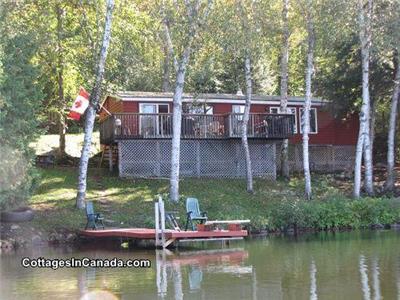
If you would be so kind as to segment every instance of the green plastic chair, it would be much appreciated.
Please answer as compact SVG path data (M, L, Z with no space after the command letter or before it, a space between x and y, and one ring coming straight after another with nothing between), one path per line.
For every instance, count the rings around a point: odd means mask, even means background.
M186 232L187 230L190 222L193 232L195 229L193 221L200 221L200 225L206 222L208 218L207 216L207 212L201 212L199 206L198 199L196 198L186 198L186 203L187 218L185 230Z
M89 201L87 201L86 204L86 209L87 223L85 229L89 229L87 228L93 229L97 229L98 227L102 227L104 230L104 225L103 221L104 219L100 213L95 213L94 211L93 202Z

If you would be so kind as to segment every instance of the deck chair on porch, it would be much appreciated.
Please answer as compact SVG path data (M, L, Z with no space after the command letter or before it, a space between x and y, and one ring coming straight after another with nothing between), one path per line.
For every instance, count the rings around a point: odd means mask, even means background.
M201 212L199 206L198 199L196 198L187 198L186 201L187 220L186 222L185 231L187 231L190 222L193 232L195 229L193 221L200 221L200 225L206 222L208 218L207 216L207 212Z
M88 201L86 203L86 209L87 223L85 229L97 229L101 226L104 230L104 225L103 221L104 219L100 213L95 213L94 210L93 203L94 202Z

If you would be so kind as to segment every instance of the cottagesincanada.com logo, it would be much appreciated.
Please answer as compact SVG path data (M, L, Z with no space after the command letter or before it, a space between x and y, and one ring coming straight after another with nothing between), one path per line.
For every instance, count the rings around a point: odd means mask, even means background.
M98 268L151 268L151 261L147 259L131 259L123 260L119 258L115 257L110 259L107 258L101 259L96 258L96 259L86 257L80 258L76 258L74 257L65 259L53 258L43 258L45 257L33 258L25 257L21 259L21 265L25 268L47 268L51 269L56 270L60 268L87 268L91 267Z

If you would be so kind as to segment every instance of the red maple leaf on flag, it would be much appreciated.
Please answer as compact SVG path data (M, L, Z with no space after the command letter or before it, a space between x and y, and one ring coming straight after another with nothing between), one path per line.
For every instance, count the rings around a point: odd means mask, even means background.
M82 106L82 101L81 100L77 100L74 105L77 109L78 108Z

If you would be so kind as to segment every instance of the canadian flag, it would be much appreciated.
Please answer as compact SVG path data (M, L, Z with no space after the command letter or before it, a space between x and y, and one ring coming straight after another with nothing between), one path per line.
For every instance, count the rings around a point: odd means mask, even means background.
M80 119L81 115L83 115L89 105L89 99L90 95L85 89L81 87L79 93L72 106L68 115L68 118L75 119L73 120L78 120Z

